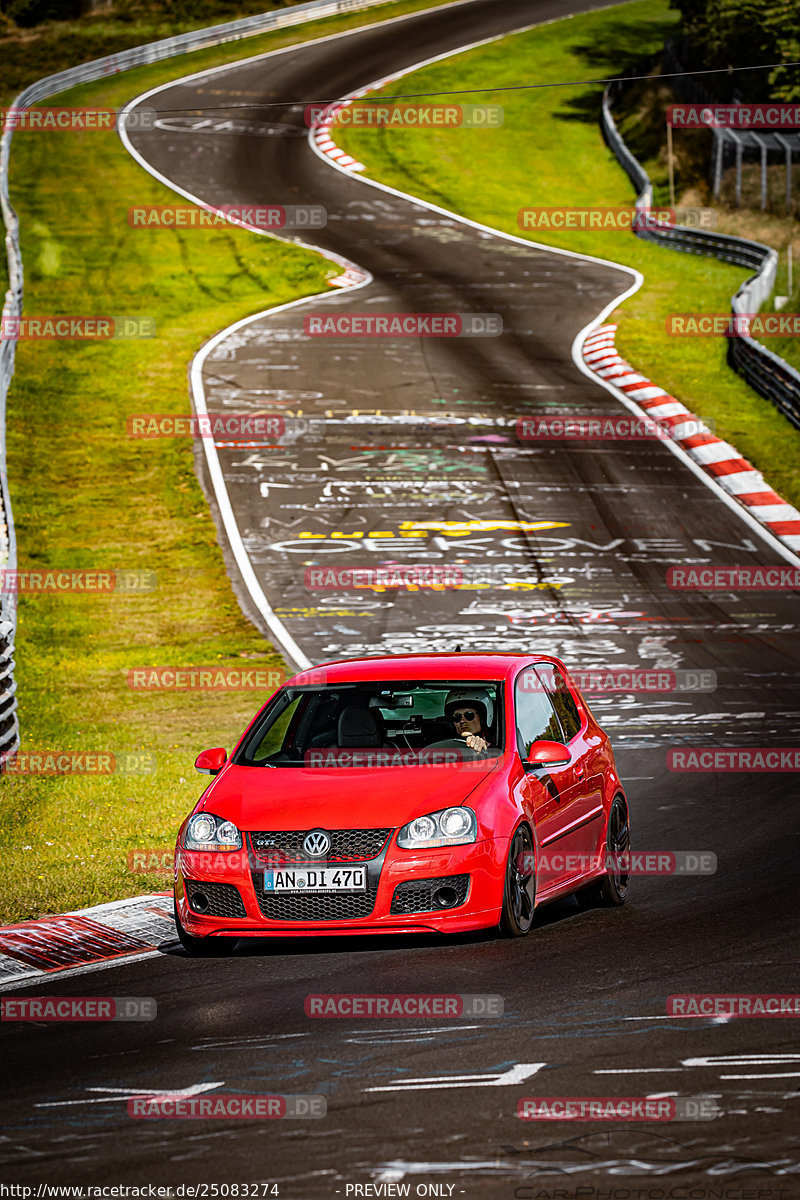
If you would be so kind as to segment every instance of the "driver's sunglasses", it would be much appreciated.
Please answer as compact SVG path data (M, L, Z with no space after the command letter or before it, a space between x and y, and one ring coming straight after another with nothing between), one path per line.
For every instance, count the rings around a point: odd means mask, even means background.
M468 721L474 720L479 715L473 710L465 710L461 711L456 711L452 713L452 718L454 722L464 719Z

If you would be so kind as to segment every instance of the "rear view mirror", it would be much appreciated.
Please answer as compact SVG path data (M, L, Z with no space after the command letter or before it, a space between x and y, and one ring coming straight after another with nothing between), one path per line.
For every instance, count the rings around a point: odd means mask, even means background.
M542 767L564 765L570 763L570 752L564 744L554 741L537 741L531 745L527 758L524 762L526 766L535 767Z
M219 773L227 760L227 753L225 749L218 747L201 752L197 757L195 761L195 767L199 772L211 775L215 775Z

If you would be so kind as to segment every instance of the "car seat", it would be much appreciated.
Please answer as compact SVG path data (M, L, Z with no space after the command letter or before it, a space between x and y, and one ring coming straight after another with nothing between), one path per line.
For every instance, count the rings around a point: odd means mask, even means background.
M361 705L347 705L341 712L338 719L337 742L339 747L379 747L384 745L384 723L382 715L379 710Z

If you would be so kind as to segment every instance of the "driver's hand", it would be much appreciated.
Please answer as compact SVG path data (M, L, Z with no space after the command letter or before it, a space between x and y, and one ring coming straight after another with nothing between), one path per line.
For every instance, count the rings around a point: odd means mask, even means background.
M482 737L479 735L469 734L465 736L465 741L468 747L477 752L482 752L488 749L488 742Z

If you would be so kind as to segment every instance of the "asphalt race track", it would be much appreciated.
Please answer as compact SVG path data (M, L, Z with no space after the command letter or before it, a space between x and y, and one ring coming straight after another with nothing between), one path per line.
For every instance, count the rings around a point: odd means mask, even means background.
M191 961L172 943L157 957L54 980L25 994L154 996L159 1007L153 1024L0 1026L5 1077L15 1083L1 1105L0 1171L20 1183L135 1183L178 1184L274 1183L288 1200L403 1193L354 1186L409 1183L411 1194L511 1199L672 1200L776 1200L800 1195L797 1113L800 1059L790 1019L668 1018L667 996L685 993L790 993L798 990L793 937L797 913L796 775L681 773L666 769L671 746L798 746L800 647L795 596L790 592L684 593L665 586L669 565L787 562L660 442L519 443L516 418L549 411L610 413L618 403L577 369L570 354L575 335L632 282L628 271L496 237L331 168L308 145L303 102L339 97L419 60L566 13L554 0L478 0L226 68L158 91L159 128L130 134L134 149L152 168L207 204L324 204L329 220L307 240L366 271L366 283L263 316L222 337L203 363L203 387L210 412L281 412L295 433L276 448L239 444L217 447L231 504L258 582L289 636L310 662L369 653L455 649L535 650L563 657L571 667L714 672L716 690L588 698L611 735L629 796L635 849L711 851L719 862L715 875L636 878L622 910L585 909L571 898L541 911L530 937L513 942L482 935L449 941L364 939L251 943L226 960ZM329 1111L321 1121L133 1121L125 1113L129 1094L201 1087L220 1092L325 1095ZM303 1010L308 993L492 993L503 998L503 1016L447 1021L313 1020ZM520 1096L713 1096L718 1118L655 1124L526 1122L514 1115ZM303 317L331 312L499 313L505 330L500 337L376 339L306 337ZM375 567L389 562L494 571L491 587L420 592L324 591L306 587L306 567ZM197 128L197 118L242 121L274 128L270 137ZM233 580L247 611L267 631L226 548ZM211 505L219 513L205 460L198 460Z

